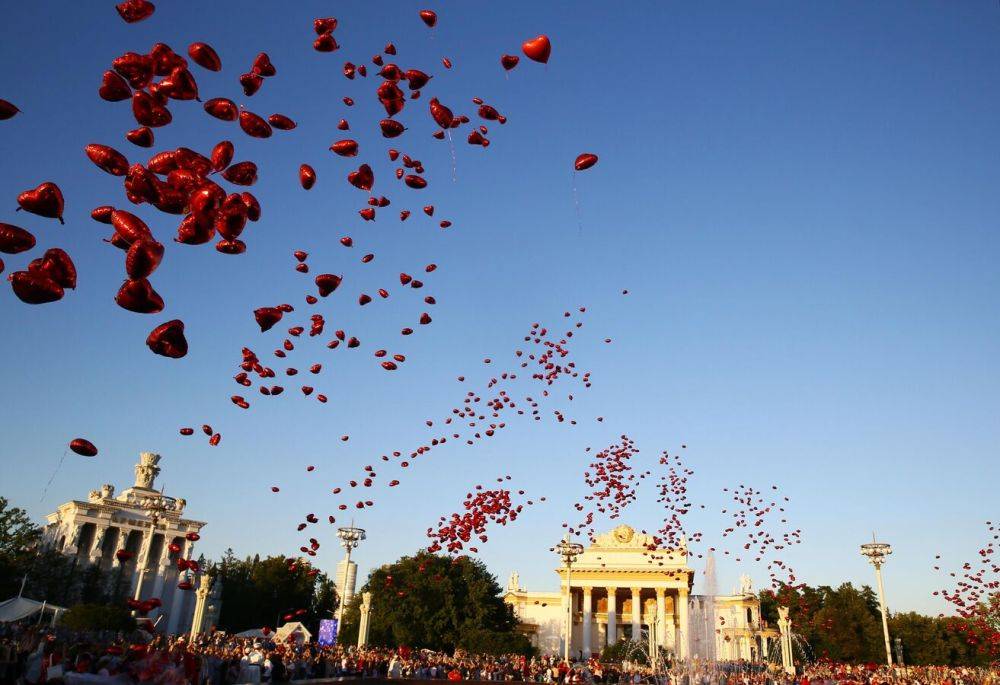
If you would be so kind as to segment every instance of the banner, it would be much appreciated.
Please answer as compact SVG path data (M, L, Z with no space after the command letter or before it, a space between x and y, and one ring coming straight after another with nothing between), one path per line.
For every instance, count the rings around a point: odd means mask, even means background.
M338 629L338 623L336 619L321 619L319 627L318 644L321 646L330 646L336 644Z

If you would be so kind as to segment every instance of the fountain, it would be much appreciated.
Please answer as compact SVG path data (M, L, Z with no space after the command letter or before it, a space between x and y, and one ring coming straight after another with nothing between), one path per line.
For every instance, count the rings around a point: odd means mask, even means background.
M800 635L791 630L791 622L788 616L789 608L778 606L779 617L778 623L781 633L781 637L777 644L773 645L766 656L767 663L780 663L783 670L789 674L795 674L795 663L807 663L813 660L812 650L807 641Z
M718 591L714 555L708 551L706 558L703 594L692 597L689 622L690 629L687 638L688 653L695 660L711 663L716 661L716 636L715 631L716 615L715 604Z

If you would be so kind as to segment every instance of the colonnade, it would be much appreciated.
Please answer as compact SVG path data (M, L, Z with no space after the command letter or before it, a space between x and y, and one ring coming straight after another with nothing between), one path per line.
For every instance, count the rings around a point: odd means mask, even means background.
M638 585L622 588L612 585L600 585L589 583L572 584L573 622L574 627L570 653L588 658L624 636L634 640L642 639L642 631L652 629L656 644L682 658L687 657L688 615L689 590L685 582L683 586L662 584L650 586ZM567 612L565 583L562 590L563 617ZM655 608L644 610L655 596ZM619 614L619 592L624 595ZM598 638L595 645L595 630Z
M163 605L149 615L155 620L158 614L167 614L166 632L175 633L181 626L181 618L189 613L193 605L187 601L186 592L177 586L182 576L176 565L179 558L191 560L195 543L187 539L182 531L158 528L148 523L134 525L127 522L100 523L91 522L70 522L68 528L60 527L56 529L50 542L59 551L111 572L114 583L124 585L125 595L133 597L156 597L161 599ZM120 549L130 552L132 556L122 561L116 554ZM168 596L163 596L164 589L173 586ZM175 545L178 549L171 552L170 545Z

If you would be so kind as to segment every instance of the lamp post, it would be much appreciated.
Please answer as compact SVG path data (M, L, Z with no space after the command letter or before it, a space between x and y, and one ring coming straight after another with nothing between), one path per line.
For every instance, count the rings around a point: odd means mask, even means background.
M170 508L167 502L162 496L143 498L140 503L143 508L149 512L150 524L148 538L143 541L142 553L138 563L138 579L134 593L133 600L140 601L142 587L149 562L149 557L157 527L161 519ZM133 616L137 613L133 611Z
M887 665L891 667L893 665L889 634L883 582L881 569L888 555L892 553L891 547L888 543L876 542L874 532L872 543L862 544L860 548L862 555L866 557L874 567L876 574L886 654Z
M362 541L366 539L366 531L360 528L354 527L352 522L351 526L338 528L337 536L340 540L340 544L346 551L346 555L344 567L343 580L339 587L340 597L340 604L338 608L337 621L337 629L336 642L340 643L340 635L342 628L344 608L346 597L346 588L350 566L351 553Z
M566 601L567 605L566 632L564 643L564 659L568 666L570 660L570 645L572 634L572 612L571 589L571 568L576 559L583 551L583 545L571 542L568 531L563 540L558 543L554 549L561 558L566 568Z

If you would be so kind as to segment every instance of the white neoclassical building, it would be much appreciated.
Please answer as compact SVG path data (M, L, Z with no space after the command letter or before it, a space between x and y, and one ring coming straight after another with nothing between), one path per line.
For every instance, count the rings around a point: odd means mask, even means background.
M116 496L114 485L105 484L98 490L92 490L86 500L71 500L46 517L45 538L49 546L84 563L97 564L103 569L118 572L117 581L127 585L129 595L138 599L159 598L163 604L150 618L159 619L157 629L172 633L190 630L197 603L205 604L199 612L197 631L213 619L218 610L217 587L214 598L205 585L177 566L178 559L193 559L194 546L205 523L184 517L185 500L168 496L154 488L156 478L160 471L158 454L143 451L135 468L135 484ZM118 555L124 549L129 555Z
M759 660L778 642L778 631L761 619L759 602L748 577L741 578L741 587L731 595L691 595L695 571L689 567L686 545L673 549L656 548L652 537L638 532L626 525L599 536L578 557L571 568L569 593L572 612L571 656L584 659L601 654L602 649L620 639L648 640L650 636L661 647L679 658ZM565 567L556 568L561 587L559 592L534 592L520 588L518 574L512 572L505 597L520 621L520 629L529 636L534 646L545 654L561 654L569 610L567 603L567 573Z

